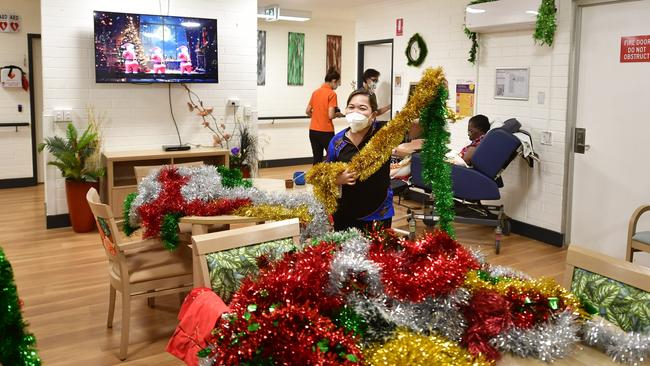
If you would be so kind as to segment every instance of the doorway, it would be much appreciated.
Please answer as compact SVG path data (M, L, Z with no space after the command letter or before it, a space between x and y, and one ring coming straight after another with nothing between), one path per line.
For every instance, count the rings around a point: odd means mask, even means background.
M570 110L568 120L575 123L569 135L573 135L573 143L566 146L570 149L567 200L567 224L570 243L588 248L613 257L624 258L626 246L628 223L633 211L640 205L650 203L650 191L647 187L650 181L650 173L647 169L647 158L650 154L650 146L647 142L647 114L645 106L650 98L648 84L650 62L620 62L621 37L648 35L647 16L650 12L650 0L593 3L595 1L577 3L575 27L576 42L569 105L574 107ZM639 229L650 230L650 217L645 217L645 221L640 222ZM646 265L650 265L650 257L639 254L634 257ZM583 142L575 141L581 134L585 137Z
M42 59L41 38L41 34L28 34L28 50L30 94L31 130L32 138L32 164L33 168L34 184L44 183L45 174L43 153L37 151L37 144L43 141L43 125L42 121L43 111L43 95L42 72Z
M385 40L366 41L358 43L358 56L357 87L360 88L363 84L363 73L366 69L371 68L376 69L380 74L379 82L375 91L377 98L378 106L381 107L392 103L393 77L393 39L383 39ZM380 121L389 121L392 117L393 112L392 109L377 118Z

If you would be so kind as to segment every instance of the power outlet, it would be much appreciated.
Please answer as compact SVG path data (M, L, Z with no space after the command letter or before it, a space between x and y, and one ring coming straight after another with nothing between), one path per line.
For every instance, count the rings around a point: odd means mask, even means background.
M229 99L228 97L227 105L233 107L238 107L240 106L240 102L239 98L235 97L230 97Z
M552 132L550 131L542 131L541 134L541 144L551 146L552 144Z
M67 109L57 109L53 110L54 122L71 122L72 120L72 115L71 110Z

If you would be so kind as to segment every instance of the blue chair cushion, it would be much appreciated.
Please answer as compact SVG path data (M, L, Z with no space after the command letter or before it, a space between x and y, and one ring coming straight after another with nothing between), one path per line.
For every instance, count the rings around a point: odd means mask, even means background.
M509 163L517 149L521 143L519 139L509 132L500 128L496 128L488 132L482 140L472 157L472 167L490 178L495 179L498 173Z
M632 239L642 243L645 244L650 245L650 231L641 231L641 232L634 233L636 234L632 237Z
M494 180L471 168L456 165L452 165L451 178L454 197L470 201L491 200L496 200L500 198L499 188L497 184Z

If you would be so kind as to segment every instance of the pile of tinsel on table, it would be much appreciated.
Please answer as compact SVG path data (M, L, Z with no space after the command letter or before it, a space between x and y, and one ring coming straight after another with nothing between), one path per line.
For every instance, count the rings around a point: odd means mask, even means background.
M330 229L328 216L323 207L312 195L306 192L268 192L252 187L251 181L243 179L238 170L206 165L199 167L166 166L150 174L139 183L137 193L133 193L126 198L123 206L125 219L124 232L129 235L142 225L144 228L143 238L160 237L165 247L171 250L175 249L179 243L178 225L179 219L184 216L209 216L234 215L259 218L261 221L299 218L303 226L302 235L306 237L318 236Z
M551 279L532 279L522 273L504 267L488 265L479 253L466 249L443 232L428 233L414 241L399 238L390 230L377 232L364 236L354 230L330 234L299 251L288 253L279 261L271 263L262 260L258 276L245 279L229 305L231 311L221 317L207 342L210 346L201 352L202 364L237 365L492 365L506 352L549 362L567 356L575 342L580 340L604 350L617 361L639 365L648 355L649 335L619 333L601 322L594 321L574 296Z

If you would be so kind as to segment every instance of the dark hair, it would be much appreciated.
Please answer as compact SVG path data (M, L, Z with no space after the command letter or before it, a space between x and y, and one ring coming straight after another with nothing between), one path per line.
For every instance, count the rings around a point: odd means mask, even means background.
M325 82L330 82L336 80L340 80L341 77L339 72L334 68L332 66L327 72L325 78Z
M377 102L375 98L372 98L371 94L366 90L362 88L354 91L348 97L346 105L348 105L353 97L357 95L363 95L367 97L368 97L370 106L372 111L375 112L379 109L378 108Z
M484 133L487 133L490 129L490 124L489 119L485 115L479 114L470 118L468 124L472 124L474 126L479 130Z
M363 74L363 81L365 81L371 78L377 77L377 79L380 75L379 71L371 68L366 70L365 70Z

